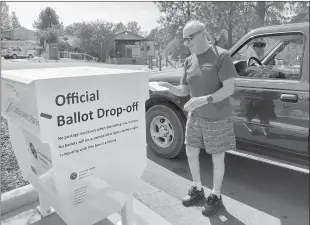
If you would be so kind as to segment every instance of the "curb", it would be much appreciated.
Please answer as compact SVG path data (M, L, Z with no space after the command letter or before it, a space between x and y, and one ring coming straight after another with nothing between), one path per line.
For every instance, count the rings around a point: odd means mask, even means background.
M39 200L39 196L37 191L31 184L24 186L10 191L3 194L1 194L1 215L14 211L27 205L37 201Z
M153 71L149 69L147 65L146 67L141 68L140 70L145 71Z

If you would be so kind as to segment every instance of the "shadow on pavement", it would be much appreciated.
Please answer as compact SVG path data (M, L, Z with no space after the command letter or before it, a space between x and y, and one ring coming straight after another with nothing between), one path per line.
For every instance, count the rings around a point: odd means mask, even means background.
M208 218L210 222L211 225L246 225L243 223L235 217L228 212L225 206L219 210L218 213L212 216L208 216ZM204 200L201 200L195 204L195 208L199 211L203 210L202 209L202 208L206 202L206 198L202 199Z
M33 223L28 223L26 224L37 225L66 225L66 224L57 213L53 214L40 220ZM93 225L114 225L116 224L112 222L107 218L103 220Z

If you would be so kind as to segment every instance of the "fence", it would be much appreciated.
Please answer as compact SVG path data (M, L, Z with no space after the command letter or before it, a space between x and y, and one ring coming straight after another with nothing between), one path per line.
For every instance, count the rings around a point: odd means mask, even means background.
M97 60L96 58L90 55L85 53L71 52L67 52L61 51L60 54L60 58L67 58L71 59L87 61L91 61L96 62Z
M185 60L185 58L178 57L176 60L176 58L172 58L166 57L164 60L161 56L161 55L158 57L153 57L151 54L150 56L149 54L147 64L148 62L148 68L152 70L154 66L159 68L159 71L161 71L163 66L168 67L178 68L182 67Z

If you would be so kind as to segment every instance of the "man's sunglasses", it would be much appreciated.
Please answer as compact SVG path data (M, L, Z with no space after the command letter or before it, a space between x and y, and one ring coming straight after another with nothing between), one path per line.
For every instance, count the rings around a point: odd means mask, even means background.
M184 42L188 41L192 41L195 37L197 35L203 31L199 31L197 32L196 32L184 38L183 37Z

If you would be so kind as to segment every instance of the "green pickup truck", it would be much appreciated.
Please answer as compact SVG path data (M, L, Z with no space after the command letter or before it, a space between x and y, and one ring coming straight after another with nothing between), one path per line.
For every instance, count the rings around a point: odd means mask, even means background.
M280 165L299 170L303 172L309 173L309 22L303 23L264 27L252 31L247 34L232 47L228 50L234 62L238 75L235 79L235 92L230 98L233 108L233 115L237 146L236 151L230 151L230 153ZM156 155L166 158L172 158L178 155L184 148L184 136L187 114L183 109L185 103L189 100L189 96L185 97L176 96L166 91L150 91L150 97L146 103L147 140L148 146ZM159 74L150 77L150 81L167 81L174 85L179 85L182 74Z

